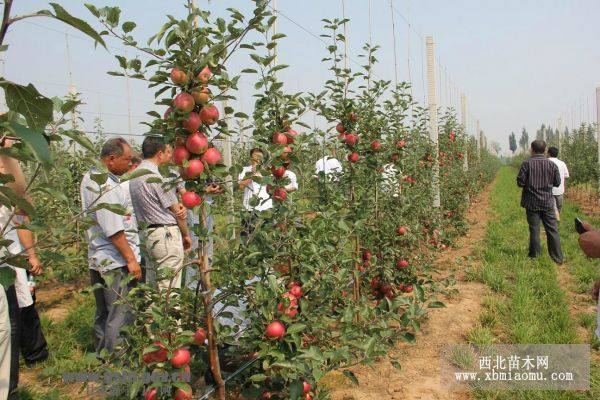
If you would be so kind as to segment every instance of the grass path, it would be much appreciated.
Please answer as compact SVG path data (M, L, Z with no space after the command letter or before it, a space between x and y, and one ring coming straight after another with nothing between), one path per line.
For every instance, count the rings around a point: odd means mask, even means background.
M599 275L598 262L586 259L579 249L572 221L577 212L577 207L568 202L563 212L560 229L565 262L563 266L557 267L547 255L534 260L527 258L528 230L523 209L519 207L519 191L515 183L515 171L509 167L502 167L498 180L491 193L490 204L495 215L488 225L486 236L481 251L482 265L472 272L472 277L485 283L490 289L490 295L482 299L483 309L479 316L479 323L469 334L469 341L477 344L500 343L539 343L544 344L563 343L594 343L591 335L595 322L592 318L594 306L589 295L583 295L589 289L593 278ZM593 350L591 387L588 392L530 391L501 392L479 391L474 394L477 399L600 399L600 364L598 360L598 350Z

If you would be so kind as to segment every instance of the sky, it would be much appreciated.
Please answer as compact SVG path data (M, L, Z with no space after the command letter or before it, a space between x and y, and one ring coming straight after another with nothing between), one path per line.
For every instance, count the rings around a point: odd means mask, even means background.
M423 62L425 58L425 36L433 36L436 46L438 104L444 107L452 106L459 110L458 95L465 92L468 106L468 128L473 134L475 120L479 120L489 142L496 141L506 150L510 131L519 134L524 126L531 134L543 123L557 125L559 117L567 127L595 119L595 87L600 85L600 25L596 22L600 11L600 0L392 0L395 12L391 12L389 0L371 0L371 21L369 25L369 0L345 0L346 15L350 20L349 27L350 65L357 69L362 46L369 40L381 46L374 74L379 78L394 80L394 53L392 19L394 15L399 79L412 82L414 98L423 103L426 78ZM100 118L105 133L140 135L147 131L140 122L150 119L145 114L149 110L165 111L154 105L153 91L140 81L109 76L105 72L119 69L114 55L125 54L131 57L139 54L114 39L108 39L108 51L94 46L92 41L73 29L48 18L35 18L15 22L7 36L8 51L2 54L1 71L6 78L23 84L32 83L46 96L64 96L73 83L85 103L81 108L85 131L94 131L95 119ZM279 44L278 61L291 66L279 74L289 92L319 91L331 74L320 60L328 54L318 35L323 32L321 19L342 17L342 0L277 0L282 17L278 23L278 31L288 35ZM142 43L159 29L169 14L179 18L186 14L183 0L89 0L96 6L120 6L122 21L133 20L138 25L132 34ZM199 5L221 16L231 6L247 12L253 3L245 0L198 0ZM238 101L230 105L245 112L252 109L253 78L242 78ZM100 30L100 26L79 0L61 0L61 4L72 14L87 21ZM51 7L44 0L15 1L12 14L17 15ZM231 59L231 70L241 70L252 63L247 54L240 53Z

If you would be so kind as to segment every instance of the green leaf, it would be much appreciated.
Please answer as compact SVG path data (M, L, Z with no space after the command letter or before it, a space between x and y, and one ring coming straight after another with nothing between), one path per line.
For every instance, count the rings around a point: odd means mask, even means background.
M35 210L29 202L22 197L18 196L12 189L7 186L0 186L0 192L7 198L8 198L11 204L24 211L29 215L33 216L35 214Z
M275 40L280 39L288 36L282 33L278 33L273 35L272 34L271 40Z
M11 268L7 267L0 267L0 286L1 284L5 291L5 289L14 284L16 275L15 271Z
M345 371L342 371L344 376L345 376L352 381L355 386L359 386L359 382L357 377L356 376L352 371L348 370L343 370Z
M53 118L53 105L52 100L40 94L35 87L30 83L27 87L2 79L0 79L0 86L4 88L7 106L10 110L22 115L26 120L29 127L33 130L42 132L48 124Z
M72 111L78 106L82 104L81 101L77 100L66 100L60 107L60 111L63 115L68 113Z
M63 7L56 3L50 3L54 10L55 14L53 16L50 12L49 15L69 25L92 38L98 43L100 43L106 49L106 45L102 37L86 22L69 14Z
M61 131L61 134L70 138L83 147L92 152L96 152L93 144L84 132L80 131L72 130Z
M138 25L134 22L129 21L122 24L122 30L126 33L128 33L132 31L132 30Z
M10 127L13 131L15 135L22 139L22 140L33 153L35 158L45 167L51 166L51 155L48 143L43 135L22 125L15 122L11 122Z
M119 215L127 215L128 212L126 208L121 205L108 203L100 203L88 210L88 212L93 212L98 210L105 209Z
M401 370L402 368L401 364L397 360L391 359L390 358L390 362L392 366L398 370Z
M409 332L403 332L400 336L403 340L404 341L410 343L414 343L415 341L415 335Z
M306 329L306 325L304 324L298 323L290 326L286 329L287 334L291 334L301 332L305 330Z
M295 381L290 384L289 389L289 393L290 399L295 400L300 399L303 393L303 382L301 381Z
M414 285L415 291L416 296L419 301L423 302L424 300L424 290L422 286L420 285Z
M439 301L433 301L428 304L428 308L445 308L446 306L443 302Z

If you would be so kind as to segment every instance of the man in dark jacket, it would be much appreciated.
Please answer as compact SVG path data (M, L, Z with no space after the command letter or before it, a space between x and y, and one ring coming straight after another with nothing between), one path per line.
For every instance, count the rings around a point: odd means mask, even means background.
M554 262L560 265L563 261L563 255L561 249L556 217L554 209L555 200L552 193L552 188L560 186L561 180L559 171L555 163L545 158L546 143L542 140L534 140L531 145L531 157L522 163L517 178L517 185L522 188L521 206L525 208L530 231L529 257L536 257L541 254L540 229L540 220L543 224L546 232L548 251L550 256Z

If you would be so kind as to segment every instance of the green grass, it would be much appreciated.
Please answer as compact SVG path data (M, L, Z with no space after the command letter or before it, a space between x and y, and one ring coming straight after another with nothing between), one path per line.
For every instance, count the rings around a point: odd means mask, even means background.
M557 267L546 254L535 260L527 258L528 230L524 211L519 205L519 191L515 183L515 170L509 167L503 167L492 190L490 204L494 216L488 224L485 240L480 250L482 265L470 274L491 288L491 295L483 300L483 310L479 316L478 325L467 335L471 343L511 343L564 344L581 342L576 330L576 325L581 324L591 331L596 322L588 315L575 320L569 313L567 296L557 277L557 268L568 268L581 292L587 291L598 272L596 264L582 256L577 243L577 237L572 228L572 221L577 209L568 203L562 214L561 236L566 262L563 267ZM600 399L600 365L592 365L591 389L587 392L541 391L475 391L476 399L562 399Z
M61 322L53 322L41 315L42 328L46 338L50 352L50 359L32 367L40 382L40 386L25 385L21 380L19 391L20 399L33 400L67 399L68 397L60 396L58 390L45 388L48 382L50 387L58 388L62 385L61 378L63 373L72 372L82 372L90 370L93 365L97 365L94 353L93 317L95 308L93 297L87 294L81 295L75 294L76 302L74 308L69 311L67 316ZM21 368L24 372L30 368L21 363Z

